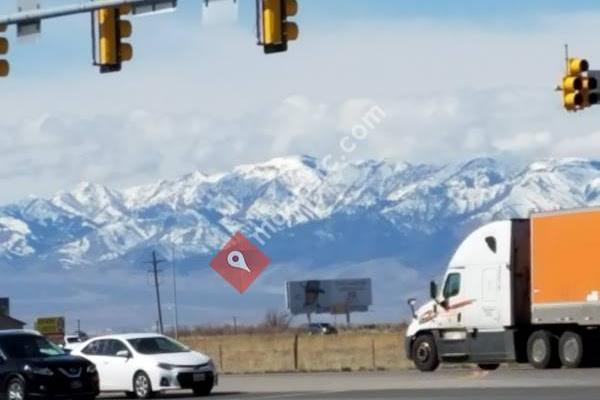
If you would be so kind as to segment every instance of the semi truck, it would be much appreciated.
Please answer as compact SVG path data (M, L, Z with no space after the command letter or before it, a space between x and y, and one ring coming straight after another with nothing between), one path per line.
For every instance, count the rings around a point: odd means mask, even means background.
M435 371L442 362L474 363L484 370L492 370L507 362L528 363L539 369L566 367L577 368L599 360L600 332L600 208L535 214L527 218L492 222L474 231L460 245L451 259L439 290L435 281L430 284L430 300L416 310L416 299L409 300L413 318L406 332L406 354L420 371Z

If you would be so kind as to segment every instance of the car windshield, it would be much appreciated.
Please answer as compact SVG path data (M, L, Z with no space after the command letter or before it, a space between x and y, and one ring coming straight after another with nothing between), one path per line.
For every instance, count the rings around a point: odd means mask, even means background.
M5 354L10 358L22 359L33 358L44 358L58 356L67 354L62 349L45 338L40 336L28 335L16 335L14 336L10 336L0 337L0 346Z
M164 337L149 337L147 338L130 339L129 342L134 348L138 352L142 354L159 354L176 353L189 352L189 349L183 345L168 338Z

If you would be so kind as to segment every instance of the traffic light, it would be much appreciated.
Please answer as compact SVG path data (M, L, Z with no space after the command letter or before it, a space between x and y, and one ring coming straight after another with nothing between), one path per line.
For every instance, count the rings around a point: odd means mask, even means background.
M4 59L5 58L0 58L0 77L5 77L9 75L10 70L10 66L8 60ZM2 57L8 53L9 48L9 44L8 40L4 36L0 36L0 57ZM6 25L0 25L0 33L6 32Z
M133 49L130 43L124 43L122 39L131 37L132 33L132 26L130 21L121 19L122 17L131 13L131 6L127 5L123 5L115 8L104 8L97 11L99 39L98 59L98 63L101 73L113 72L120 71L123 62L130 61L133 57Z
M287 51L289 41L297 40L299 35L299 30L298 25L294 22L288 21L288 18L297 15L298 11L298 4L297 0L263 0L261 16L262 25L258 31L263 33L260 42L263 45L265 53L269 54Z
M596 77L592 76L589 71L589 64L587 60L575 58L567 58L566 74L563 78L561 87L563 94L563 102L564 108L568 111L577 111L582 110L598 103L600 99L597 91L598 87L598 81Z

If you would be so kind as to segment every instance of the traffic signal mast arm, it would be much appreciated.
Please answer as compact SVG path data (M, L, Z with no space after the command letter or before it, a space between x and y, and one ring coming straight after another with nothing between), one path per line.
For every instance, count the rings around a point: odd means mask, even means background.
M151 6L160 3L171 3L176 6L176 0L172 0L168 1L164 0L96 0L94 1L81 3L76 5L70 5L46 9L38 9L20 12L5 16L0 16L0 26L5 25L9 25L54 18L90 12L105 8L114 8L124 5L128 5L141 7L146 5Z
M133 53L131 45L127 43L122 43L122 39L131 36L132 30L130 21L121 20L121 16L132 12L139 13L147 13L167 9L175 9L178 0L97 0L73 5L69 5L46 9L38 9L23 11L13 14L0 17L0 77L5 77L9 74L10 66L8 61L2 58L8 51L9 44L6 38L1 35L5 31L7 26L14 24L19 28L26 24L40 24L42 20L84 13L96 14L99 22L98 32L99 40L98 46L99 52L98 57L100 62L96 62L96 54L94 54L95 64L100 66L101 72L120 71L122 62L131 60Z
M92 14L94 65L100 66L100 72L111 72L121 70L122 62L131 60L133 56L133 49L129 43L125 43L121 40L131 36L132 30L131 22L120 18L132 12L136 14L149 13L176 8L178 0L92 0L73 5L67 5L46 9L33 9L6 15L0 15L0 77L8 76L10 68L9 63L3 56L8 52L9 43L2 35L8 25L17 25L18 36L34 34L39 34L41 20L86 13ZM257 0L257 20L259 40L259 44L264 46L265 53L283 52L287 50L289 41L297 40L299 33L297 24L287 19L296 15L298 11L298 0ZM225 0L204 0L205 4L215 1ZM96 32L98 37L96 41Z

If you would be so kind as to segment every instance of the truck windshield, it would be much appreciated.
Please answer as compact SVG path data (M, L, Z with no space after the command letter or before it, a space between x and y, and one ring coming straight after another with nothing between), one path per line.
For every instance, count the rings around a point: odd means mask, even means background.
M458 273L452 273L448 275L444 288L443 295L446 299L456 296L460 293L461 275Z
M0 347L7 357L17 359L44 358L58 356L67 354L62 349L43 337L32 335L15 335L13 336L0 337Z

